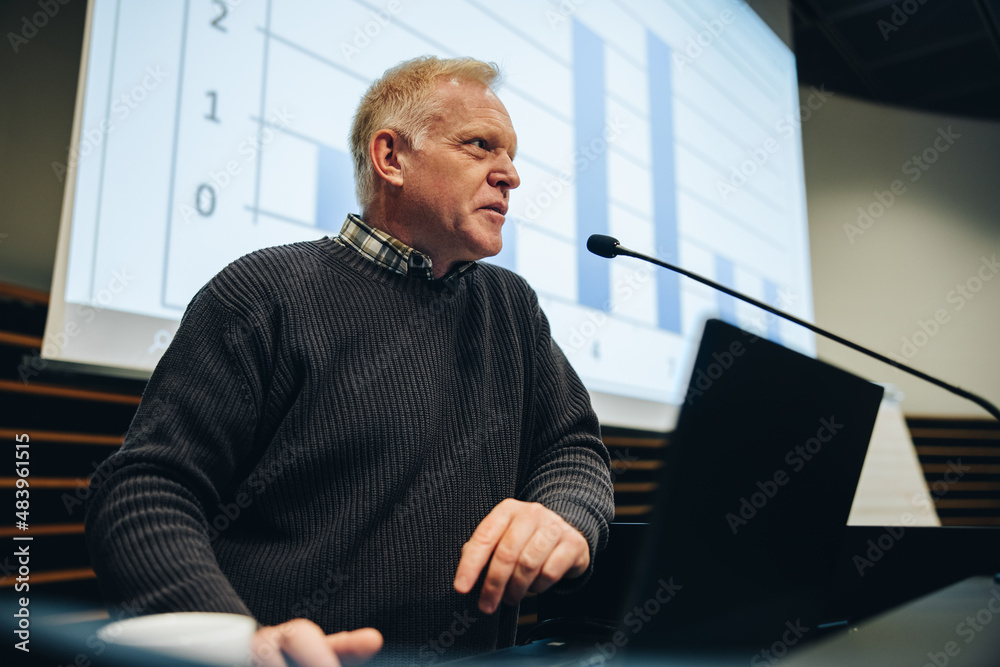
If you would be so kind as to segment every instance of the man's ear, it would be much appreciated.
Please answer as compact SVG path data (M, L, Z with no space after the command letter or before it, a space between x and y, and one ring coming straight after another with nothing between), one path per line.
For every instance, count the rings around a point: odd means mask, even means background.
M400 159L401 151L405 151L405 141L396 131L389 129L382 129L375 134L370 143L369 150L370 158L376 173L389 184L398 187L403 186L403 163Z

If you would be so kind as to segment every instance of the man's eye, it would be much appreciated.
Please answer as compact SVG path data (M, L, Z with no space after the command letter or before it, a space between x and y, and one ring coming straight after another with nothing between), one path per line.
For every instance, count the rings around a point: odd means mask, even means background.
M479 148L486 150L488 145L486 140L482 139L474 139L469 143Z

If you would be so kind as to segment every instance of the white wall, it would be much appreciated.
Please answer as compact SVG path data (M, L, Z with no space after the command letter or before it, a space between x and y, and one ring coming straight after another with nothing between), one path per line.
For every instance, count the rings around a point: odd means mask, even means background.
M1000 404L1000 267L983 262L1000 256L1000 124L890 108L834 95L802 124L817 324ZM836 344L820 340L820 357L876 381L894 382L907 396L902 406L906 414L986 416L977 406L924 382ZM911 160L925 152L933 163L923 170ZM860 217L858 208L871 209L871 221ZM803 100L812 92L804 88L799 92ZM879 194L888 204L880 211ZM890 194L894 181L900 194ZM965 284L966 297L957 289Z

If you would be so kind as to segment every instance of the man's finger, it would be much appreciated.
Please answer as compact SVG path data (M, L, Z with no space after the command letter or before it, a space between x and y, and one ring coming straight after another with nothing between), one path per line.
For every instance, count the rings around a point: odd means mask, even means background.
M462 547L462 556L456 574L454 585L457 592L465 594L471 590L509 524L514 513L512 507L504 500L499 504L481 521L467 543Z
M383 644L383 638L380 632L374 628L364 628L356 630L336 633L326 636L328 645L338 657L343 665L355 665L365 662L378 652Z
M530 588L531 592L542 593L565 577L571 578L582 575L586 570L589 563L589 545L584 544L585 553L581 554L580 547L575 540L563 540L555 547Z
M251 664L255 667L287 667L281 648L283 638L281 628L273 626L258 629L253 637L251 647Z
M339 667L340 663L328 644L326 636L320 627L315 623L306 619L295 619L282 624L276 627L280 632L280 648L285 655L299 667ZM277 664L286 664L282 662Z
M562 532L559 526L550 521L541 526L537 525L517 557L516 564L502 593L502 600L511 605L516 604L522 599L541 573L542 569L550 560L554 550L559 542Z
M492 614L499 605L524 555L525 547L538 535L538 524L536 516L522 509L516 513L496 546L490 561L480 596L478 607L483 613ZM544 557L538 558L538 554L532 554L537 561L544 562Z

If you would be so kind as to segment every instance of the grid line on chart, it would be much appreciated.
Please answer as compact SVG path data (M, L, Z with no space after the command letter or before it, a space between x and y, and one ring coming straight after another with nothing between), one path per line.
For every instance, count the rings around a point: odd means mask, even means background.
M173 137L173 144L171 152L171 163L166 216L166 224L161 284L160 307L177 309L173 304L168 303L167 295L168 275L170 251L172 239L174 201L176 197L175 189L176 183L177 159L179 144L180 123L183 94L183 89L190 4L190 0L186 0L184 8L179 54L178 78Z
M743 54L737 51L723 40L717 40L727 50L740 59L740 61L747 65L747 70L755 76L759 77L755 68L744 58ZM633 19L643 23L640 17L637 17L632 9L623 4L621 0L611 0L617 5L626 13L633 17ZM673 3L667 3L671 10L680 13L691 8L686 5L676 5ZM760 81L766 86L771 92L763 91L768 98L777 94L777 91L772 91L766 81ZM747 27L756 30L760 35L760 26L753 22L744 23ZM688 18L682 17L689 27L697 29ZM753 11L749 6L745 6L744 11ZM698 18L704 21L703 17Z
M631 215L638 218L651 223L653 222L653 216L649 213L636 208L630 203L614 197L609 197L609 203L614 206Z
M269 47L271 36L271 20L272 0L266 0L263 53L261 76L261 92L259 110L259 116L261 120L258 127L258 141L263 137L264 127L263 121L265 114L268 69L269 65ZM253 215L252 221L255 226L258 222L258 214L260 199L261 173L263 160L261 155L258 155L255 167L255 177Z
M748 154L762 146L759 144L755 146L748 143L744 143L744 140L728 132L724 125L712 123L712 128L733 142L736 147ZM702 117L708 114L704 109L698 109L694 103L682 95L675 95L675 102L685 105L688 109ZM759 167L777 178L781 178L782 171L777 167L775 161L769 159ZM774 138L772 134L770 138Z
M707 155L698 146L678 138L677 145L690 152L707 165L711 167L720 174L723 179L725 178L724 168ZM739 188L756 199L762 204L777 214L781 214L784 210L779 204L771 200L758 187L750 187L749 183L741 188Z
M679 181L676 185L677 196L685 195L716 212L720 217L781 252L785 251L781 242L751 225L736 213L727 210ZM529 35L517 32L516 27L476 0L470 0L468 5L496 24L515 34L558 66L570 70L573 66L548 47ZM274 39L302 54L364 83L369 83L368 77L335 62L288 38L270 32L270 2L267 27L261 30L267 40ZM727 106L744 117L748 124L767 130L760 118L738 104L730 92L722 87L716 77L702 67L695 74L705 86L724 99ZM507 84L506 89L532 106L565 124L579 137L579 119L561 112L519 87ZM601 96L635 115L640 122L651 123L651 112L636 107L633 101L601 84ZM603 40L597 33L596 48L604 49L641 71L649 72L649 63L645 65L616 42ZM262 105L259 116L251 118L263 128L269 127L302 141L323 148L327 147L322 140L267 122L264 118L263 102L265 98L262 91ZM511 218L515 228L533 231L559 242L573 245L577 239L569 238L529 220ZM402 22L398 27L445 56L456 56L454 51L416 27ZM747 60L730 58L732 47L726 44L723 65L743 74L745 80L760 93L766 94L754 77L746 75ZM610 145L608 151L645 171L652 170L653 164L642 159L626 146ZM694 146L677 137L676 146L685 148L693 157L719 173L724 171L721 165ZM607 196L607 205L628 212L644 221L655 222L653 213L638 210L628 202ZM521 153L521 160L555 176L566 173L542 157ZM317 227L308 222L259 208L259 201L254 201L253 216L262 215L305 227ZM751 149L745 139L727 131L725 126L712 121L712 127L735 147L744 151ZM745 190L763 206L775 212L781 207L760 191L755 184ZM696 248L704 245L695 238L688 238L677 229L675 242L692 243ZM673 92L673 104L682 103L697 113L697 105ZM616 2L630 19L643 28L642 23L631 10ZM663 327L648 323L631 322L653 330L666 331ZM740 268L747 273L767 280L756 268ZM767 164L765 168L772 176L781 177L774 164ZM364 0L355 0L356 4L374 11L378 9ZM690 10L682 18L691 27L693 18ZM550 298L569 303L564 297L558 297L539 290ZM576 220L576 234L581 235L580 220Z
M351 69L337 63L289 39L271 31L268 27L258 27L257 30L261 32L265 37L265 39L272 39L309 57L319 62L337 70L365 84L371 83L371 79ZM263 109L260 114L263 115Z
M763 127L763 121L758 118L749 115L743 107L733 100L724 87L720 86L713 76L710 75L702 69L700 72L701 78L711 85L715 89L717 93L727 98L732 104L734 109L740 111L745 117ZM633 11L616 2L617 5L640 25L645 25L641 18L635 15ZM690 22L686 21L690 27Z
M571 63L567 61L557 53L535 40L528 39L527 35L519 32L516 26L512 25L505 19L499 16L485 7L477 0L468 0L468 4L477 9L495 22L506 28L512 33L520 35L521 38L531 42L538 50L544 53L557 63L561 65L568 71L571 67Z
M704 251L707 254L711 255L719 251L717 248L695 237L683 237L681 240L686 244L690 245ZM772 276L751 265L740 264L740 270L749 275L763 282L771 279Z
M263 126L281 133L317 146L327 147L327 145L324 141L303 133L290 129L286 126L280 125L264 119ZM517 155L516 159L533 165L548 172L554 176L558 177L562 172L568 170L559 168L532 155L520 149ZM260 118L254 114L248 117L255 122L259 122Z
M672 333L653 323L628 315L616 312L613 305L609 314L614 315L615 321L630 325L647 331L659 333ZM680 292L689 297L701 297L712 289L686 278L680 285ZM536 289L541 301L550 301L561 305L575 307L593 308L589 306L585 306L563 296L547 292L543 289ZM757 308L748 304L749 307Z
M258 28L267 38L273 39L319 62L335 69L365 84L371 83L371 79L349 68L343 66L291 40L273 32L268 28ZM525 101L572 127L572 119L521 89L508 83L505 88L520 97ZM445 54L455 56L454 52L426 36L421 32L405 24L398 24L400 28L409 32ZM558 173L562 170L550 165L547 170ZM361 0L354 0L359 4L370 9L372 8ZM259 117L263 117L263 105ZM255 207L260 203L256 200ZM315 142L318 140L310 139Z
M677 195L684 194L696 200L705 206L712 209L735 224L739 227L782 253L786 251L785 246L778 240L765 235L763 231L758 229L751 225L747 225L742 219L735 216L730 212L704 197L695 191L679 186Z
M637 318L632 316L614 312L614 306L612 306L610 311L604 311L613 316L616 322L636 327L648 331L660 333L668 333L655 324ZM585 306L563 296L558 295L538 290L538 294L541 300L546 300L566 306L575 307L583 306L582 307L594 310L602 310L591 306Z
M316 230L321 231L317 225L311 222L304 221L263 209L246 205L244 209L255 214L259 214L267 217Z
M576 238L567 236L535 222L518 217L508 216L517 228L523 228L548 237L554 240L571 245L576 242Z
M572 119L517 86L506 84L505 88L515 93L534 106L555 118L561 120L572 127ZM456 57L460 55L429 36L425 33L405 23L399 23L399 28L424 41L431 46L450 57ZM538 49L538 43L522 35L518 36ZM470 3L470 7L482 11L478 5ZM361 0L355 1L369 8L372 8Z
M326 144L320 140L276 123L251 115L249 118L255 122L261 122L262 127L274 130L308 143L318 146L326 146Z
M95 207L95 219L91 260L90 283L88 293L88 302L92 303L94 296L94 285L97 269L98 240L100 231L100 217L103 195L107 148L109 141L103 141L101 149L101 165L98 180L97 200ZM112 93L114 85L115 60L117 52L118 31L121 0L116 0L115 19L112 39L111 58L111 66L108 81L108 89L104 119L106 124L111 113Z
M740 53L735 50L725 39L718 38L712 44L713 47L717 45L720 50L724 50L737 59L736 61L727 56L726 59L734 68L739 69L747 81L751 81L751 78L756 78L759 85L755 85L760 93L771 100L778 93L764 81L760 79L759 75L743 57ZM681 4L675 9L678 13L683 14L690 10L689 6ZM703 17L699 16L698 19L704 21ZM740 67L735 67L738 60ZM689 25L693 25L692 21L688 21ZM766 90L761 87L765 86Z
M608 146L607 150L609 153L613 153L643 170L647 170L651 169L651 165L643 160L632 152L621 146L615 143L608 142L607 146Z
M319 62L334 68L366 84L370 82L368 78L286 38L266 30L268 36L286 45ZM533 106L543 111L572 128L573 124L572 119L518 87L508 84L504 87ZM423 40L441 52L452 56L456 55L453 51L429 37L424 33L406 24L397 24L400 28ZM642 119L647 119L648 115L637 109L617 94L605 91L606 95ZM564 170L552 165L546 165L541 159L522 154L526 161L557 175ZM648 168L648 166L623 149L611 147L614 152L642 168ZM540 51L547 52L544 46L524 35L519 36ZM493 16L474 3L470 3L471 7L483 12L485 16ZM354 0L358 4L372 10L371 5L361 0ZM314 139L308 139L304 136L299 137L314 143L324 145ZM568 66L562 59L553 59L560 65Z
M738 147L746 151L751 151L758 147L745 143L743 138L730 133L724 124L714 123L712 125L715 130L729 139ZM685 105L692 111L702 117L711 117L707 110L699 107L697 103L683 95L675 93L674 99L677 102ZM771 160L765 163L764 168L771 170ZM770 171L773 175L777 176L780 174Z

